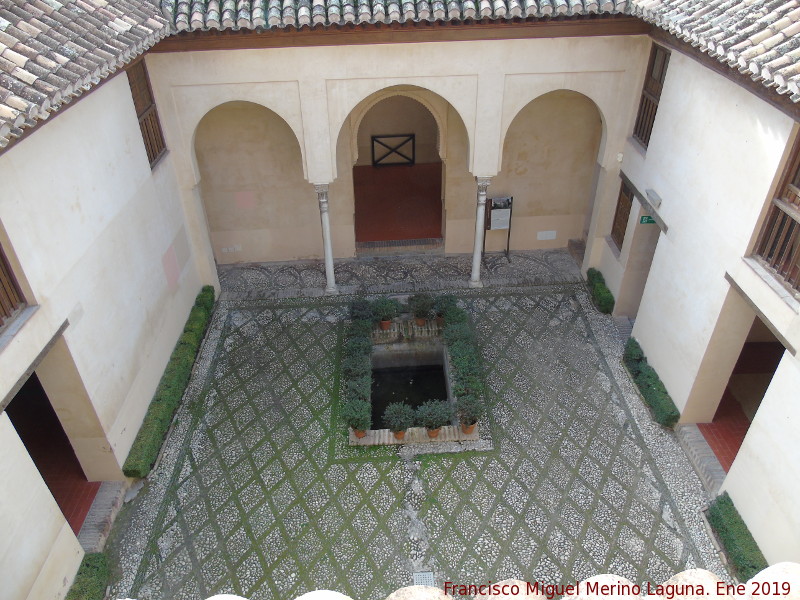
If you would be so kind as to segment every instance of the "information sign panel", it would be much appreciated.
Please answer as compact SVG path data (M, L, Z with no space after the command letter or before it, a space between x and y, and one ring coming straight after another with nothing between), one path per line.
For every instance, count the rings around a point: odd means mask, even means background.
M510 229L511 214L513 198L511 197L490 198L491 204L489 230L495 230Z

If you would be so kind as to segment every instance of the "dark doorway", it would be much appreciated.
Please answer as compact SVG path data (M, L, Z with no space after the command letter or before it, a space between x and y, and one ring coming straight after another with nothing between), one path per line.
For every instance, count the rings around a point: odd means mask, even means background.
M441 196L442 162L410 165L372 166L354 166L353 171L355 206L355 228L356 242L375 242L417 239L440 239L442 235L442 201Z
M24 445L72 529L77 535L83 523L100 486L100 482L88 482L66 434L38 378L34 372L7 407L6 412Z
M712 422L697 425L725 471L728 472L741 446L785 350L785 348L760 319L756 317L751 328L729 380Z

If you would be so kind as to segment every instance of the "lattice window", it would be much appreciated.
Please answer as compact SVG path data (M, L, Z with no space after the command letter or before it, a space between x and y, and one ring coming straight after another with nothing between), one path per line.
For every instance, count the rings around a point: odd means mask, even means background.
M6 322L19 312L26 304L15 277L7 260L2 248L0 248L0 327L6 324Z
M633 193L623 180L621 184L619 195L611 232L611 237L618 249L622 249L623 244L633 200Z
M398 165L415 165L415 134L396 134L394 135L379 135L371 136L372 148L372 166Z
M670 54L667 50L657 45L653 45L649 62L633 136L646 147L649 143L667 70Z
M138 119L143 140L150 165L154 166L166 151L165 143L157 111L144 61L142 60L130 67L127 72L130 87Z

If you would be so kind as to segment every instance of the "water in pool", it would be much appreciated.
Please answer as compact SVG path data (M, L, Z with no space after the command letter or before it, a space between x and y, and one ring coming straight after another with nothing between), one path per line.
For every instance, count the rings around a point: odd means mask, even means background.
M420 366L374 369L372 373L372 415L374 428L383 428L383 414L387 405L393 402L406 402L415 408L430 399L447 399L447 395L444 371L442 365L420 365Z

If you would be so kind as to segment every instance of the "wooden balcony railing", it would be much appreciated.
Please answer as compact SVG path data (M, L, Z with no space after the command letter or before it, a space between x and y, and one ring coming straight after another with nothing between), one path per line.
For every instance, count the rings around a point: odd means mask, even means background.
M16 315L19 310L25 306L25 301L4 254L0 248L0 327L4 326L9 319Z
M783 199L775 198L770 208L754 253L762 259L768 268L796 292L800 292L800 189L789 183Z

